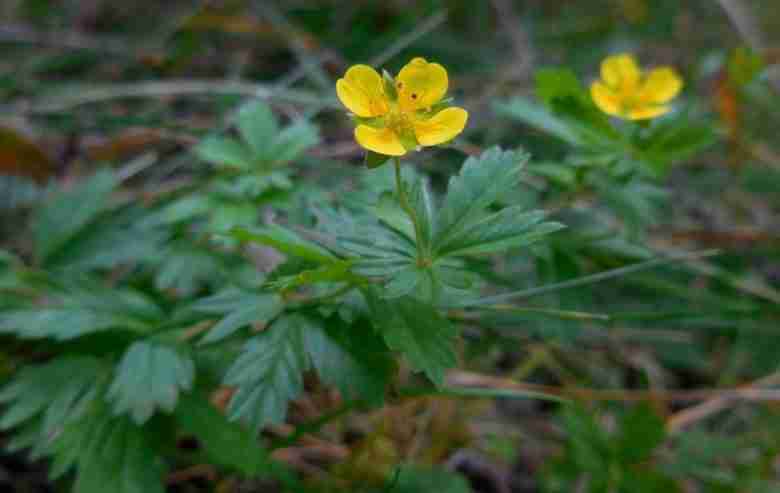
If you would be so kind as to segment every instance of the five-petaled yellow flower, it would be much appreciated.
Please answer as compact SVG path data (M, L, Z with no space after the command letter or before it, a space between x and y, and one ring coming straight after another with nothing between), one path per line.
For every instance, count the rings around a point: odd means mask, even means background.
M468 116L467 111L459 107L449 106L444 98L448 89L448 76L445 68L436 63L430 63L419 57L413 59L400 70L394 81L387 73L384 78L369 65L355 65L349 68L343 78L337 80L337 93L340 100L354 116L357 123L355 138L363 148L388 156L401 156L422 146L433 146L450 141L464 129Z
M631 120L640 120L651 119L665 114L671 110L668 103L678 95L683 86L683 80L672 67L661 67L643 74L634 57L626 54L607 57L601 64L601 80L595 81L591 86L591 96L598 107L607 114Z

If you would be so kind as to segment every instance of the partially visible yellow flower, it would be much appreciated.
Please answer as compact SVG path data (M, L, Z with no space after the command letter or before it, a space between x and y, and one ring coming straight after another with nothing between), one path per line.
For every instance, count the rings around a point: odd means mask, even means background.
M464 130L468 116L467 111L458 107L448 106L444 98L448 88L448 76L446 70L439 64L427 62L424 58L417 57L402 68L394 81L388 75L384 78L371 67L364 65L355 65L349 68L343 78L337 80L337 93L342 104L353 113L358 124L355 130L355 138L362 147L380 154L392 156L401 156L422 146L433 146L450 141Z
M644 74L633 56L626 54L607 57L601 64L601 80L595 81L591 86L591 96L598 107L607 114L631 120L640 120L651 119L668 113L671 109L668 103L678 95L684 85L682 79L672 67L663 67L652 70Z

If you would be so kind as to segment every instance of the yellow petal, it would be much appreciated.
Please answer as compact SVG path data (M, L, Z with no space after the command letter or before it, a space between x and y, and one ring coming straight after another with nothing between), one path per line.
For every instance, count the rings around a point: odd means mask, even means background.
M633 120L643 120L655 118L663 115L667 113L672 109L668 106L662 105L642 105L630 110L627 115L628 119Z
M430 107L440 101L446 93L448 88L448 77L446 69L439 64L427 62L424 58L416 57L402 68L398 75L396 84L401 108L406 112Z
M621 98L605 84L599 81L595 81L591 86L590 90L593 101L602 111L610 115L617 116L622 116L622 109Z
M437 113L428 120L419 120L413 123L417 140L421 146L432 146L444 143L451 140L456 136L462 132L465 127L468 117L468 112L462 108L456 107L449 107Z
M629 92L637 88L641 77L641 71L634 57L626 54L607 57L602 63L601 68L601 76L603 81L609 86L614 89Z
M378 129L364 125L359 125L355 130L355 137L358 143L364 148L381 154L393 156L401 156L406 154L406 150L397 135L391 129L387 128Z
M663 104L668 102L677 96L682 89L683 85L682 79L675 70L669 67L654 69L649 73L642 84L638 95L638 99L647 103Z
M337 81L337 93L340 100L351 112L360 117L374 117L381 116L387 113L389 109L388 100L384 92L382 78L373 68L366 65L354 65L348 69L344 77Z

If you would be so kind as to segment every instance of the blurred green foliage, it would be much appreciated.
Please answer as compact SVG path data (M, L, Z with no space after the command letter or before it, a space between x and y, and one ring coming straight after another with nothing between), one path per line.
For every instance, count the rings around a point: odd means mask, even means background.
M778 491L777 326L780 319L780 229L777 55L777 11L773 1L741 2L761 43L736 34L729 15L712 2L671 0L338 2L328 0L138 3L19 0L0 7L0 95L3 113L0 144L0 425L2 450L45 460L50 481L79 493L161 491L551 491ZM370 63L394 71L415 55L446 65L453 95L471 114L466 134L445 148L416 153L401 164L364 157L335 98L334 82L352 63ZM587 89L605 55L633 51L647 66L674 65L685 75L686 87L669 116L641 123L610 119L596 107Z

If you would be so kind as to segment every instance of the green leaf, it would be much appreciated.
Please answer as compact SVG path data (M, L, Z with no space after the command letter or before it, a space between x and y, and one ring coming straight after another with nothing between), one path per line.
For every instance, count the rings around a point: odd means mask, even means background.
M436 225L432 199L426 183L424 179L421 178L412 182L411 186L408 186L408 191L407 195L410 207L415 216L420 236L417 240L419 244L419 248L424 252L429 252L431 246ZM406 182L403 182L405 187L407 187Z
M494 104L494 110L499 114L513 118L533 127L538 128L554 136L575 147L581 147L585 145L585 140L570 123L566 119L556 116L549 110L543 106L532 102L523 98L516 97L508 101Z
M668 171L670 167L677 163L687 160L714 144L719 139L713 127L705 123L692 121L684 115L674 119L661 119L643 139L635 144L639 150L638 154L641 159L650 165L653 171L662 175Z
M117 179L110 170L105 169L98 172L85 182L81 183L69 190L60 190L39 209L33 220L32 228L35 241L36 257L40 263L46 263L49 257L60 250L82 230L89 222L93 220L106 205L111 193L117 184Z
M394 367L394 362L381 338L368 327L349 325L335 318L330 318L325 323L309 324L304 333L304 342L307 353L320 377L325 383L335 386L346 400L359 400L374 405L381 404L390 375Z
M516 247L530 245L547 235L563 228L562 224L550 222L542 222L545 214L541 211L523 212L524 206L517 206L504 209L488 216L464 230L457 236L451 238L446 244L440 245L438 255L469 255L490 253Z
M551 105L557 100L564 99L570 97L579 100L588 100L588 96L576 75L571 69L563 68L544 68L539 70L535 73L536 91L536 96L547 105Z
M387 155L381 154L371 151L366 151L364 159L364 163L369 169L373 169L378 167L386 163L392 157Z
M18 337L26 339L51 338L61 341L72 339L88 334L106 330L122 324L122 318L106 313L99 313L83 307L62 307L58 308L34 308L13 310L0 314L0 333L13 333Z
M165 468L162 458L158 454L159 432L153 429L136 427L128 418L114 418L105 405L97 401L78 421L70 423L61 430L50 449L54 457L49 474L56 479L75 466L77 474L73 489L76 493L164 493L162 478Z
M195 376L194 361L187 355L183 354L178 350L163 344L147 341L139 341L130 346L117 366L115 377L107 395L108 399L114 403L114 412L118 415L127 412L138 425L142 424L150 418L158 408L169 413L175 409L180 392L186 392L192 389Z
M638 464L648 459L652 453L663 441L665 437L665 430L664 421L648 404L641 404L636 406L623 416L620 423L620 436L617 442L618 457L625 464Z
M292 231L277 225L271 225L262 229L252 230L241 228L235 228L230 233L231 236L239 240L257 243L273 247L282 253L314 262L320 264L326 264L338 261L331 253L314 243L305 240Z
M382 72L383 85L384 91L388 98L393 101L397 101L398 97L396 86L396 83L393 77L388 71L383 69Z
M623 479L619 493L656 493L660 492L669 493L676 493L681 491L676 481L671 478L666 476L660 471L643 468L641 469L631 469L623 472ZM744 491L757 492L753 488L749 488Z
M423 279L424 273L414 265L408 265L397 271L392 274L390 279L384 286L381 296L387 299L399 298L411 294Z
M104 210L100 216L96 217L56 251L51 252L45 260L45 266L51 269L67 269L71 271L85 271L93 269L110 268L122 264L147 260L158 252L168 233L151 221L146 221L149 217L148 212L136 206L132 206L111 210Z
M569 117L573 120L585 125L598 129L608 135L616 136L615 130L611 126L607 115L597 108L588 92L582 85L573 71L566 68L547 68L536 71L536 89L537 97L543 101L548 108L558 115Z
M411 220L404 210L400 207L397 195L389 191L381 194L375 207L374 211L378 219L391 228L402 234L411 242L415 236L414 226Z
M34 427L34 435L29 445L40 451L45 450L51 441L67 422L77 418L90 403L99 396L100 382L106 374L105 365L97 358L86 356L80 357L62 357L42 365L26 367L7 385L0 392L0 402L7 405L0 421L0 429L6 430L39 417L38 425Z
M520 172L528 158L525 154L493 148L483 153L479 158L471 157L467 159L458 175L451 178L442 207L439 212L436 232L433 243L436 250L462 234L483 216L486 208L516 187Z
M433 492L450 493L468 493L472 491L466 479L459 474L447 470L441 467L427 467L409 464L398 466L397 478L388 479L389 486L383 490L375 490L375 493L379 493L384 491L396 493L429 493Z
M296 287L319 283L349 282L356 278L350 271L351 264L348 262L339 261L313 269L306 269L294 275L286 276L281 276L268 283L268 287L282 291L292 289Z
M424 372L432 382L438 386L443 384L446 370L456 365L456 356L453 348L457 334L457 328L444 318L432 307L413 298L405 297L394 300L382 300L373 292L365 291L373 319L389 347L403 354L414 370Z
M251 477L258 476L268 471L270 467L270 458L268 452L259 443L256 437L249 433L239 424L229 422L224 415L210 403L207 395L198 392L182 395L175 413L176 421L184 431L198 438L200 444L208 458L216 464L234 469L246 476Z
M608 465L611 460L611 449L609 437L599 424L591 413L578 405L574 404L562 407L561 418L566 434L566 460L574 465L579 471L593 474L593 480L599 483L605 482L608 472Z
M205 139L198 144L194 149L195 154L201 159L218 166L225 166L239 168L245 170L251 169L253 163L253 159L248 149L239 142L234 139L226 137L212 136Z
M225 385L235 386L236 390L228 406L228 414L231 420L240 420L245 422L257 432L266 425L281 423L285 418L289 401L297 397L303 390L303 371L309 366L304 347L304 331L308 326L306 319L297 315L279 318L269 329L245 343L240 355L228 371L224 379Z
M0 313L0 333L9 333L23 339L52 338L58 341L64 341L77 338L84 335L117 328L139 332L146 332L152 324L159 323L162 312L144 297L130 290L99 291L90 289L77 292L75 286L70 286L70 293L58 296L52 292L46 306L21 308Z
M241 328L257 322L268 322L280 314L284 307L283 301L280 296L273 294L266 294L260 295L252 294L248 294L242 298L241 304L212 327L210 331L201 339L200 344L209 344L221 341L226 338L232 335Z
M252 150L255 155L265 157L268 150L268 143L274 139L279 131L278 123L268 104L259 100L255 100L243 106L239 112L237 122L239 131L244 141Z
M271 162L276 165L284 165L296 159L305 151L309 148L319 143L319 135L317 127L305 121L299 121L287 127L277 135L266 154Z

